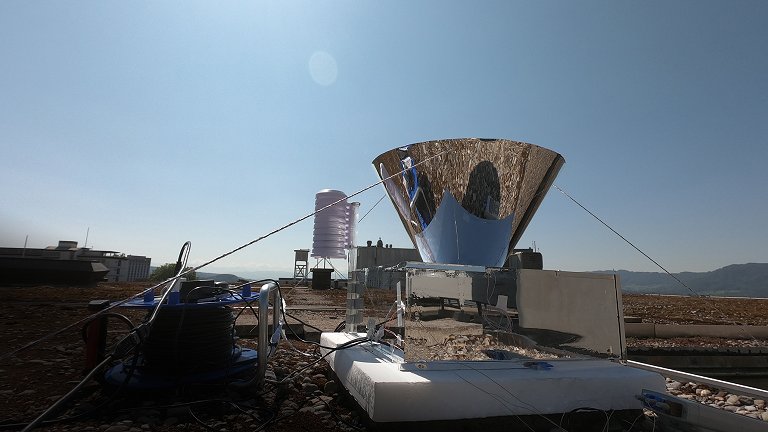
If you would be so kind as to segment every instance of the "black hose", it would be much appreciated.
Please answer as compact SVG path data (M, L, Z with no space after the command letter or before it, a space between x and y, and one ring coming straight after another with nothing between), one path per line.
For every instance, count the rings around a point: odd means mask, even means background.
M114 317L127 324L130 330L133 330L135 327L131 320L124 315L118 313L112 312L105 312L105 313L95 316L89 320L85 321L81 330L81 335L84 342L87 342L87 329L90 324L94 321L103 317Z

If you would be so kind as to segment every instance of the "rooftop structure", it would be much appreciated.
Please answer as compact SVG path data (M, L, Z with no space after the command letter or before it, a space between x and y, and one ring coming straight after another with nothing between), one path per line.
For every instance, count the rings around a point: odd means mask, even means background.
M78 261L100 263L108 272L104 275L99 276L98 281L103 277L108 282L126 282L139 281L149 279L151 258L137 255L128 255L116 251L102 250L95 250L90 248L78 247L77 241L60 240L56 246L49 246L45 248L0 248L0 256L7 260L11 258L15 258L13 266L17 267L21 266L19 259L36 260L36 267L40 268L43 259L56 263L46 264L47 267L61 269L67 266L74 268L83 265L75 263ZM55 282L57 277L53 274L44 278L52 278ZM98 272L104 272L100 266ZM30 263L24 263L26 267ZM26 275L23 279L27 279Z

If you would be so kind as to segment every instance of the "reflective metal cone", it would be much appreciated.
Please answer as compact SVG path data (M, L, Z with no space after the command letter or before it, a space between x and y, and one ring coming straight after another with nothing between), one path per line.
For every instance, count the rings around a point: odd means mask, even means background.
M509 253L520 238L564 162L564 158L558 153L533 144L501 139L462 138L422 142L389 150L374 159L373 164L382 180L405 169L402 174L385 181L385 188L396 209L407 232L425 262L503 267Z

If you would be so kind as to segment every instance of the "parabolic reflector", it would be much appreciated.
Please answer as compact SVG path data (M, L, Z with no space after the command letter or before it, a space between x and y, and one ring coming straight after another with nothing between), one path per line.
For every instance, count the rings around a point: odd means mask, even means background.
M373 164L380 177L386 179L395 173L404 172L384 181L386 190L395 207L406 230L425 262L501 267L524 231L564 162L564 158L555 152L533 144L502 139L463 138L430 141L413 144L389 150L374 159Z

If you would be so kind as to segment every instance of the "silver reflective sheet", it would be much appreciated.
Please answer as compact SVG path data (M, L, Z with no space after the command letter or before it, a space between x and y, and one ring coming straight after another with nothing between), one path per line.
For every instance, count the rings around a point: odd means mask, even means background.
M479 272L467 267L408 268L403 298L407 299L404 335L402 346L405 362L512 360L528 362L534 367L541 361L569 358L626 358L620 283L615 275L609 274L527 269L508 270L490 269Z
M509 360L521 362L523 367L549 367L539 362L561 359L609 358L626 360L626 347L620 283L617 275L610 274L529 269L500 269L448 264L408 263L402 268L370 268L360 274L362 305L354 307L364 309L368 333L382 339L390 351L401 350L406 369L412 367L432 369L443 366L422 363L454 361L486 361ZM358 325L347 331L367 331Z
M425 262L502 267L510 251L518 241L564 162L563 157L555 152L532 144L502 139L463 138L422 142L389 150L374 159L373 164L380 177L384 180L392 174L403 172L385 181L385 188L398 213L407 232Z

